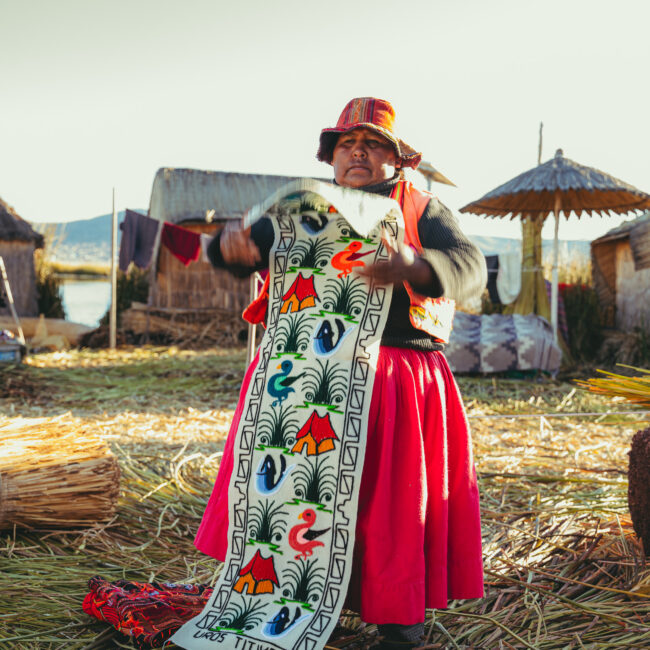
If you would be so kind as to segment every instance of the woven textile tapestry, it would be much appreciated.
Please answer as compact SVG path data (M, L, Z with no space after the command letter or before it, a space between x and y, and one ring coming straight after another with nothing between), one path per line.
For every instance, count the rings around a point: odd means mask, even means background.
M323 647L337 622L351 573L359 485L364 459L368 416L378 350L391 299L392 287L370 285L352 271L388 258L381 236L402 237L402 216L395 201L306 179L289 184L246 215L244 226L264 215L272 219L276 236L269 260L270 285L267 324L237 435L233 474L229 488L229 549L220 577L205 610L176 633L171 641L185 648L291 649L312 650Z
M561 349L554 340L553 331L547 320L535 314L522 315L486 314L477 315L460 312L456 314L453 330L445 354L449 364L454 372L479 372L483 373L538 369L556 373L560 366L562 355Z

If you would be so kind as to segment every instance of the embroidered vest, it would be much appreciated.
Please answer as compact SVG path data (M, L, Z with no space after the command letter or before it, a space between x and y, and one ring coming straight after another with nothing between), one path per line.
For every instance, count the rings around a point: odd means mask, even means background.
M420 295L413 290L408 283L403 283L410 299L409 317L412 325L417 329L424 331L442 343L448 343L455 310L455 301L445 298L433 298ZM405 243L411 246L418 253L423 250L418 231L418 222L433 195L415 188L411 183L401 179L392 191L390 198L396 200L401 207L405 223ZM265 319L269 297L269 279L267 275L259 295L243 312L242 317L248 322L255 324L262 323L265 327Z
M442 343L448 343L455 311L455 301L445 298L434 298L423 296L415 292L408 283L403 283L410 299L409 317L412 325L417 329L424 331ZM400 180L393 190L390 197L397 201L402 210L405 224L405 243L413 248L418 253L423 250L418 231L418 223L433 195L416 188L408 181Z

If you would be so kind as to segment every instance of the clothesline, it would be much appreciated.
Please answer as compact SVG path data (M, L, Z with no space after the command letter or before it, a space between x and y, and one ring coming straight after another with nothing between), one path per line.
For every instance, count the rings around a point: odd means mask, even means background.
M125 273L132 262L139 268L144 270L150 266L154 253L159 243L163 245L182 263L186 266L197 260L208 261L206 249L208 244L212 237L168 222L162 222L137 212L127 209L124 221L120 226L122 233L119 256L119 268Z

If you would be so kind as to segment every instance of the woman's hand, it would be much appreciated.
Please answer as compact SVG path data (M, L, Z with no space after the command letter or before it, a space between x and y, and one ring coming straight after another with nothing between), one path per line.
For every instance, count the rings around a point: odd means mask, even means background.
M221 232L220 241L220 248L223 259L227 264L235 264L250 267L254 266L261 261L261 256L258 247L250 237L251 231L251 227L242 230L240 222L234 221L229 221Z
M356 274L380 284L399 284L407 282L415 288L429 286L434 280L433 273L429 264L421 258L417 257L411 248L396 240L384 230L382 240L389 253L388 261L378 263L355 269Z

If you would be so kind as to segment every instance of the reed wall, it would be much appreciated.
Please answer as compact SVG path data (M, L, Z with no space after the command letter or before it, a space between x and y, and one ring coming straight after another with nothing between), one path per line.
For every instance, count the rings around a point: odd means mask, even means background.
M149 302L151 307L166 309L193 310L204 310L217 309L240 314L249 302L249 279L236 279L225 271L215 269L210 263L199 260L186 267L164 246L160 246L156 275L151 285ZM226 225L222 223L182 223L183 227L196 232L213 235Z
M629 331L636 327L641 327L650 331L650 269L636 270L634 258L629 240L627 239L617 243L616 250L616 325L618 329Z
M34 264L34 255L35 247L33 242L15 241L0 241L0 256L4 261L16 309L19 316L29 317L38 316L36 278ZM0 315L7 315L11 313L8 306L0 307Z

